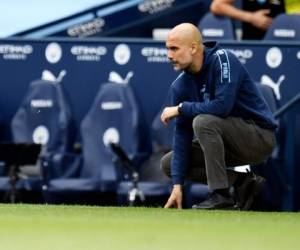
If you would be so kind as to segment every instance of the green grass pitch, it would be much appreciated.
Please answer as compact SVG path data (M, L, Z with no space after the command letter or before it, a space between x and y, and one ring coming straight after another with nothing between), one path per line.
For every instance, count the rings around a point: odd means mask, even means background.
M300 249L300 213L277 213L221 211L167 210L159 208L127 208L78 206L28 205L2 205L0 207L0 250L95 250L99 249L104 250L191 250L195 249L216 250L220 249L225 250L255 250L262 249L279 250Z

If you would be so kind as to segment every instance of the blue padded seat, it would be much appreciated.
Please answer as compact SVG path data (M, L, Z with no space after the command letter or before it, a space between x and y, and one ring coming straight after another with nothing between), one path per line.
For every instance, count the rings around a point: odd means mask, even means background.
M14 116L11 123L12 141L15 143L33 143L42 144L42 151L40 155L41 160L43 158L50 162L53 155L66 152L72 147L74 136L74 126L70 109L68 102L66 98L60 82L55 81L37 80L30 84L24 99L21 105ZM29 176L25 178L20 178L16 188L28 190L41 190L43 180L39 173L39 167L37 164L37 171L36 176ZM59 176L62 174L62 169L52 169L48 178Z
M12 120L11 127L13 142L18 143L39 143L45 146L47 152L66 152L72 143L72 137L75 135L70 135L70 131L72 131L72 118L70 108L67 102L60 83L56 82L42 80L38 80L31 83L23 102L18 110Z
M200 21L198 25L199 30L201 31L202 35L204 41L215 40L219 41L222 40L236 40L235 32L233 24L231 19L226 17L220 16L215 15L211 13L206 13Z
M258 83L256 84L260 91L260 94L261 92L263 98L266 102L266 103L270 109L272 113L276 113L275 112L278 108L279 104L275 96L273 89L269 86L264 84Z
M286 191L289 187L287 185L282 167L283 167L283 151L285 138L285 129L282 123L278 120L279 127L276 131L276 136L277 144L272 154L266 162L260 165L256 166L251 166L251 169L258 174L264 176L266 179L266 184L263 191L261 200L258 205L258 209L269 210L281 210L283 196ZM278 110L279 106L278 101L273 90L270 86L263 84L257 82L257 86L259 90L271 111L274 113Z
M296 15L280 14L273 20L272 24L269 28L264 38L264 40L272 40L293 41L300 41L300 16Z
M166 126L162 123L160 118L163 108L171 105L171 97L172 96L168 95L162 107L156 115L153 120L151 128L152 145L153 151L149 159L141 166L139 188L145 196L145 205L150 206L163 206L167 199L170 194L172 188L172 184L170 179L166 177L160 168L160 161L164 154L171 150L173 137L174 122L172 121ZM122 181L118 187L118 205L128 205L128 193L132 187L132 183L128 181Z
M47 189L48 194L61 192L68 191L96 191L100 193L111 192L115 194L118 182L123 178L123 172L122 168L117 168L112 160L114 156L110 148L109 143L116 143L120 144L128 155L134 162L137 167L146 159L151 150L147 146L147 136L141 133L143 125L140 111L132 90L130 86L126 84L106 83L101 85L97 95L90 109L83 120L81 124L82 152L83 159L81 171L78 178L60 179L50 181Z

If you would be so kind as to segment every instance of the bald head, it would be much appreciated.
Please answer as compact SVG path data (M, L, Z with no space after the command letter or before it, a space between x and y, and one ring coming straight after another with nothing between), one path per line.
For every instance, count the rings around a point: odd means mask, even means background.
M197 27L194 25L190 23L183 23L176 26L170 31L168 35L168 39L177 39L186 44L195 43L199 45L202 44L202 38L200 33Z
M183 23L178 25L171 30L168 35L166 43L166 46L168 50L168 57L173 65L175 70L184 70L193 73L197 73L201 69L203 61L204 49L202 42L202 38L200 33L197 27L192 24L188 23Z

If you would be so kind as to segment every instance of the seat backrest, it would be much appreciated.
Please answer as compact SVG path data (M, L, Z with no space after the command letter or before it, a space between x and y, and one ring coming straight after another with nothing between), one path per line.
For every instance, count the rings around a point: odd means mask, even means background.
M162 122L161 119L161 114L164 108L168 106L172 106L171 103L171 96L169 93L165 101L157 114L154 119L152 123L152 142L154 150L156 149L160 150L161 149L166 151L171 149L172 145L173 135L174 126L174 122L172 119L166 127Z
M272 24L269 28L264 38L264 40L278 40L295 41L299 41L300 39L300 15L294 15L280 14L274 19Z
M151 129L152 137L152 145L153 151L151 157L144 163L141 175L141 180L145 181L164 182L168 182L170 179L165 176L162 171L160 167L161 158L168 152L171 150L172 146L173 136L173 132L175 123L172 119L166 127L161 120L161 114L164 108L168 106L172 106L170 91L162 106L154 118Z
M275 96L275 94L273 90L270 86L264 84L258 83L256 84L260 91L263 97L271 111L273 113L278 109L279 105L279 104Z
M259 87L260 92L262 95L268 106L273 114L278 110L279 106L279 102L276 98L275 94L273 90L270 86L264 84L258 83L257 84L258 89ZM277 145L272 155L273 158L281 158L283 154L285 137L286 131L284 124L279 119L278 122L278 128L276 131L276 137Z
M112 159L113 155L108 143L118 143L133 161L145 153L143 144L147 144L147 136L140 133L143 122L141 116L138 105L130 85L126 84L105 83L101 85L93 104L81 124L81 132L84 164L83 165L81 176L89 178L92 177L101 180L117 180L119 169L115 169Z
M63 152L67 151L73 142L74 135L72 117L69 105L63 92L62 86L58 82L54 81L37 80L31 83L23 101L13 118L11 123L11 127L13 142L18 143L33 143L42 144L46 150L42 150L45 152Z
M198 25L199 30L201 31L202 35L204 41L215 40L234 40L236 39L234 27L231 19L226 17L221 16L217 16L211 13L208 13L204 15L204 16L200 21Z

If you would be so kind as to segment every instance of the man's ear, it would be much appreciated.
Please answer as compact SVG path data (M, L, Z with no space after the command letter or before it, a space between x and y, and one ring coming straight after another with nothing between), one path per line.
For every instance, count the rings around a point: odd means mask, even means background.
M197 50L197 45L194 41L191 45L191 52L192 54L196 54Z

